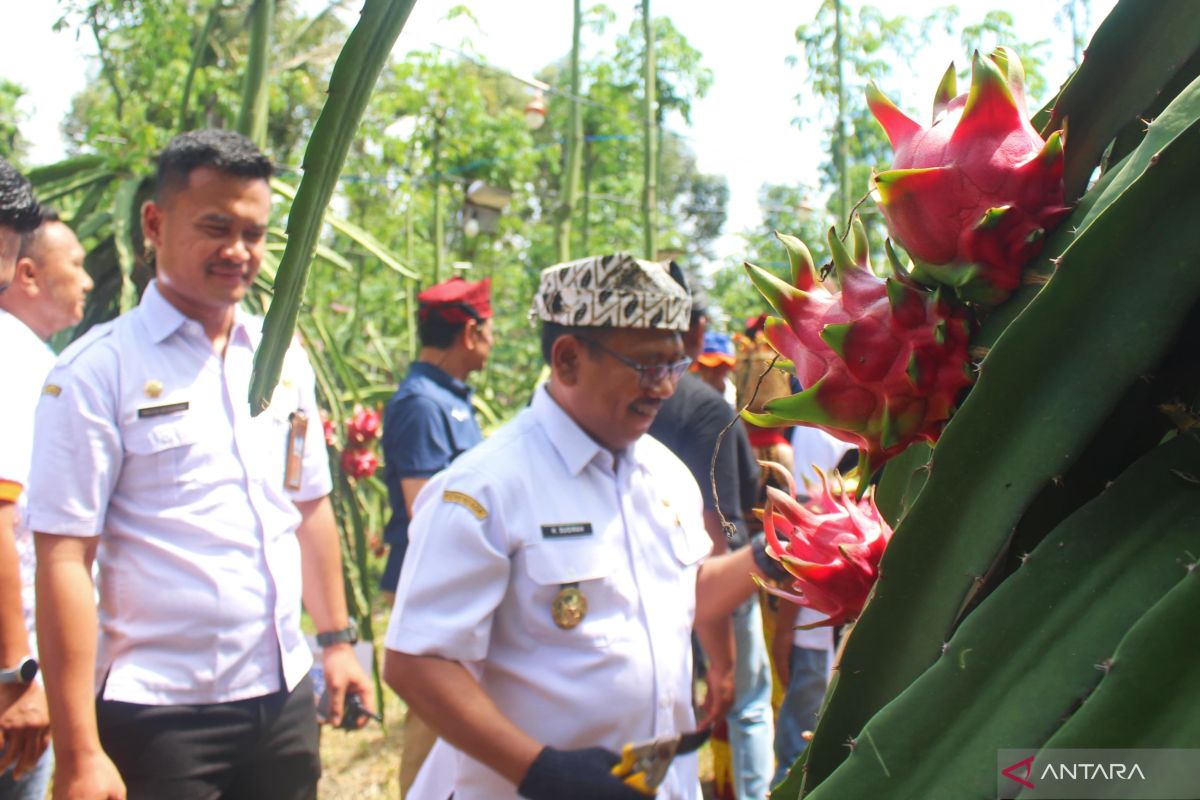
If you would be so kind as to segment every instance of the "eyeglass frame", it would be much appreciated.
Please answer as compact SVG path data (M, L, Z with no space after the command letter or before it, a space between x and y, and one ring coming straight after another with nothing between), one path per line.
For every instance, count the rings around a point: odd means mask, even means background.
M663 381L668 379L676 385L693 361L688 355L677 361L665 364L656 364L648 365L642 364L627 356L611 349L592 338L580 335L574 337L590 346L596 348L612 357L621 363L637 371L639 375L639 386L644 389L649 389L653 388Z

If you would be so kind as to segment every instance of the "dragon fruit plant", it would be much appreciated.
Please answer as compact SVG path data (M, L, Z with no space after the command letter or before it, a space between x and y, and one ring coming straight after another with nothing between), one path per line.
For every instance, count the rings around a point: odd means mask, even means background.
M879 202L893 239L906 249L916 264L916 277L954 287L962 298L990 307L1005 300L1020 283L1023 266L1041 251L1045 236L1070 212L1063 199L1064 131L1059 129L1045 139L1032 127L1026 107L1023 68L1016 54L1001 46L986 57L974 54L970 90L956 97L955 65L951 64L935 96L932 124L927 129L906 115L871 83L867 92L869 109L886 132L895 154L891 169L873 176Z
M820 280L807 247L795 237L782 236L792 263L791 285L754 265L745 264L751 279L781 317L767 320L766 337L775 350L792 365L804 391L768 402L762 414L743 412L748 422L765 427L800 424L815 426L859 447L861 488L876 469L916 440L935 441L972 374L967 353L969 328L965 309L940 291L930 291L914 282L894 258L891 276L883 280L872 272L865 230L857 219L852 227L852 256L832 230L828 236L839 287L831 290Z
M843 484L837 493L832 492L828 477L818 470L820 484L808 486L810 500L805 504L797 500L793 479L784 467L767 464L786 479L789 493L770 486L762 517L768 555L778 561L795 578L790 590L759 582L763 589L771 594L825 614L827 618L803 627L837 626L853 621L861 611L878 575L878 565L893 531L880 513L870 492L857 502Z
M809 273L799 243L781 236L793 256L792 282L749 271L780 316L771 341L810 383L804 395L768 409L775 419L817 424L844 438L857 435L869 459L888 461L872 493L879 512L894 527L871 590L844 643L810 745L771 798L779 800L982 798L1023 791L1004 774L1003 748L1028 748L1039 776L1052 749L1200 749L1200 649L1179 645L1200 638L1200 226L1200 33L1191 4L1119 0L1087 46L1082 64L1044 108L1027 118L1019 63L1008 49L974 60L971 90L956 98L951 71L938 93L933 124L922 128L872 89L871 107L896 149L894 166L874 179L891 234L913 260L909 286L899 273L882 282L865 274L858 237L850 241L855 267L832 242L839 288L823 286ZM816 551L799 552L803 526L822 515L773 495L770 516L780 555L820 564ZM925 378L905 386L903 364L930 341L923 332L945 321L943 341L930 360L946 383ZM975 303L970 348L980 359L967 391L956 332L965 318L948 296ZM880 415L901 397L924 401L924 416ZM925 321L906 326L905 310L921 308Z

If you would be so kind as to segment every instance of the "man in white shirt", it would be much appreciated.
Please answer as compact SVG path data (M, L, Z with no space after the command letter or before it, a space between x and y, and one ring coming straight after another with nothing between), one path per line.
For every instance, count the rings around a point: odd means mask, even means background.
M23 460L18 448L0 449L0 497L7 498L0 507L0 514L6 521L0 525L0 673L5 681L0 687L0 774L11 766L19 773L27 772L45 749L46 714L44 698L39 687L27 678L31 651L24 620L19 557L12 534L15 507L23 482L3 475L24 476L28 469L27 452ZM4 159L0 157L0 294L6 289L12 280L23 235L35 230L40 222L39 207L33 195L29 181ZM15 425L6 417L4 427L15 433L28 426L29 415ZM19 403L19 398L9 393L5 400ZM7 343L11 325L0 341ZM0 784L11 781L11 775L0 779ZM18 327L17 334L25 335Z
M722 619L753 592L754 547L704 561L710 549L698 487L685 465L646 432L688 365L680 335L689 325L690 298L662 266L621 254L571 262L544 270L535 303L551 378L518 417L435 476L419 495L388 634L385 679L441 736L412 789L412 800L500 800L513 799L633 800L644 796L609 773L623 744L692 730L690 634L695 621ZM676 758L657 795L668 800L700 797L695 754Z
M56 761L55 791L65 798L110 798L314 798L320 771L310 652L299 628L301 594L321 640L332 724L340 721L347 691L371 706L371 687L351 651L355 633L347 618L337 532L328 493L331 485L310 364L297 344L289 350L271 405L253 418L246 402L255 351L261 339L262 320L238 308L260 266L270 211L270 162L248 139L231 131L188 132L173 139L160 156L155 197L143 207L143 232L156 253L156 276L136 309L86 335L66 350L47 379L37 413L29 524L36 533L39 637L51 714ZM91 565L99 545L99 614L93 600Z

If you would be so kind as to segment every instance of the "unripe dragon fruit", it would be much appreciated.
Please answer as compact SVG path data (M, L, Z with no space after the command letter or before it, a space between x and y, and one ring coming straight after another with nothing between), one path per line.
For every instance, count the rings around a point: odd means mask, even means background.
M742 412L747 422L764 427L801 424L817 427L859 448L862 487L877 468L917 439L936 440L960 393L973 379L967 351L969 328L965 309L939 291L930 291L914 283L888 246L893 276L881 280L870 268L866 232L856 219L852 229L853 257L831 229L829 242L841 290L832 292L821 283L807 247L796 237L779 235L790 253L792 285L751 264L745 265L751 279L782 319L771 317L766 324L766 337L777 352L791 363L804 391L768 402L761 413Z
M873 83L866 90L870 110L886 132L895 154L892 169L873 176L879 201L893 238L908 251L916 265L915 276L955 287L961 298L988 306L1001 302L1020 284L1022 267L1041 250L1044 238L1069 212L1063 201L1064 131L1056 131L1045 142L1030 123L1024 93L1024 71L1015 53L999 47L986 58L974 53L970 91L957 97L954 64L948 69L935 97L932 126L925 128L900 111Z
M759 582L770 593L825 614L826 618L803 628L841 625L858 617L879 574L878 565L893 532L876 506L871 492L857 502L844 487L836 494L832 492L826 475L818 470L820 485L809 487L811 498L807 506L794 499L794 484L790 485L791 494L769 486L763 519L768 555L777 560L795 579L790 590Z

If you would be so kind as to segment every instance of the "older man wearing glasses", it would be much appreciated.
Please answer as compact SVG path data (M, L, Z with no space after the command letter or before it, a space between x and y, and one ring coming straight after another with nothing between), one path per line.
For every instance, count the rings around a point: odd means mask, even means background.
M542 322L542 348L552 376L518 417L432 479L418 498L387 640L386 680L441 737L408 797L441 800L580 798L635 800L645 796L609 773L623 744L690 731L696 725L692 710L690 633L695 622L724 618L754 590L750 576L762 563L760 547L710 559L699 490L689 470L660 443L644 435L689 363L680 334L689 327L690 298L662 266L620 254L559 264L544 271L532 311ZM676 758L659 789L659 798L699 798L695 755Z

